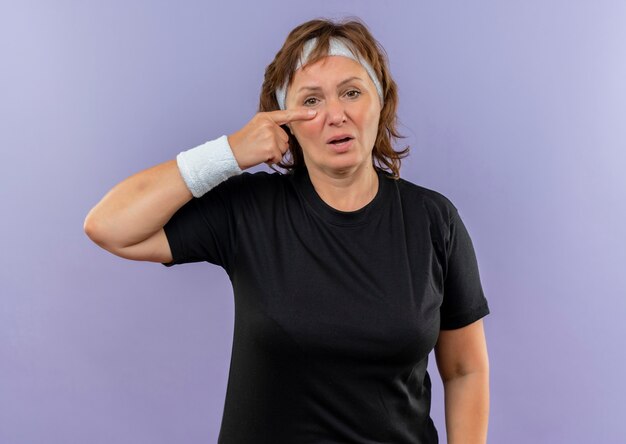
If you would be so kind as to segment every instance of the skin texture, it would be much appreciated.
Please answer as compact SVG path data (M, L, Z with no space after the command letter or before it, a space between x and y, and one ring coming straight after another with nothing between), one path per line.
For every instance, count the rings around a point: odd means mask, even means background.
M436 362L444 385L446 429L449 444L484 444L487 440L487 436L489 409L489 366L486 341L484 331L483 320L481 319L460 329L441 330L435 349Z
M301 119L307 120L313 118L316 114L315 110L302 107L291 109L257 113L245 126L235 133L228 136L228 141L234 156L239 166L243 170L264 162L269 163L279 163L288 148L289 135L279 126Z
M302 147L304 159L312 182L320 197L331 206L341 211L353 211L363 207L373 199L378 189L378 179L372 163L372 151L376 138L381 106L375 86L362 66L350 58L338 56L328 56L311 65L296 71L294 78L287 91L286 110L303 107L316 110L318 114L313 119L291 122L288 126ZM352 135L354 139L349 150L344 153L337 153L325 142L332 137L346 133ZM300 89L304 87L313 87L317 90ZM347 83L343 81L355 77Z

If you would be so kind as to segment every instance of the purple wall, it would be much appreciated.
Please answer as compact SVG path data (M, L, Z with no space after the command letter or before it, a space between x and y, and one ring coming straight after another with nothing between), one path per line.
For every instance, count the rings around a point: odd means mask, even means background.
M95 246L83 232L83 218L111 187L129 175L174 157L180 151L241 128L255 113L264 69L294 26L313 17L361 16L388 52L392 73L399 85L401 129L413 149L402 170L404 178L446 194L459 208L475 243L484 289L493 313L485 319L492 373L490 443L626 443L623 425L626 361L624 350L626 302L626 180L622 172L626 159L626 3L619 1L496 1L391 3L368 1L314 2L272 0L263 2L186 2L183 6L153 1L115 2L26 1L0 5L0 194L2 205L0 296L0 443L215 443L225 394L234 324L231 284L222 269L206 263L172 267L120 259ZM430 370L434 383L433 416L445 443L441 384L432 356Z

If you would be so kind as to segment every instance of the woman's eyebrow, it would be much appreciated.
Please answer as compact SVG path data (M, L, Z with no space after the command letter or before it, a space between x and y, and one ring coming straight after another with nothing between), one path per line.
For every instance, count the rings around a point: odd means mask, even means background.
M360 77L354 76L341 81L337 86L337 88L339 88L345 84L350 82L354 80L358 80L362 82L364 81ZM300 88L299 88L297 92L298 93L304 90L317 91L321 90L321 88L317 86L304 86Z

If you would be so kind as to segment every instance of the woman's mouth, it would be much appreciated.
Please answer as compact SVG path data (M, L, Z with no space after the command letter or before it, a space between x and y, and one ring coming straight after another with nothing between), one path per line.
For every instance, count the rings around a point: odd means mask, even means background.
M354 139L352 137L346 136L348 137L338 138L327 143L334 151L339 153L346 152L351 146Z

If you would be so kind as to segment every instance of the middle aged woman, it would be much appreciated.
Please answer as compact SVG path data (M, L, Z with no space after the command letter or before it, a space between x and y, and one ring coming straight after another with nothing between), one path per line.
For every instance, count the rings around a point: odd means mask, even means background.
M176 160L138 174L115 187L89 215L86 230L101 246L126 259L160 261L166 266L203 261L222 266L232 282L235 300L235 327L230 371L219 443L438 443L438 434L430 415L431 383L427 368L429 351L434 350L445 390L446 429L449 443L485 443L489 405L488 362L482 318L490 312L481 285L473 244L456 207L442 194L399 178L400 162L409 150L394 151L391 141L396 134L397 91L382 48L359 19L339 23L318 18L295 27L266 71L259 111L241 130L179 154ZM241 172L263 162L283 168L287 173ZM122 230L134 230L134 242L122 241Z

